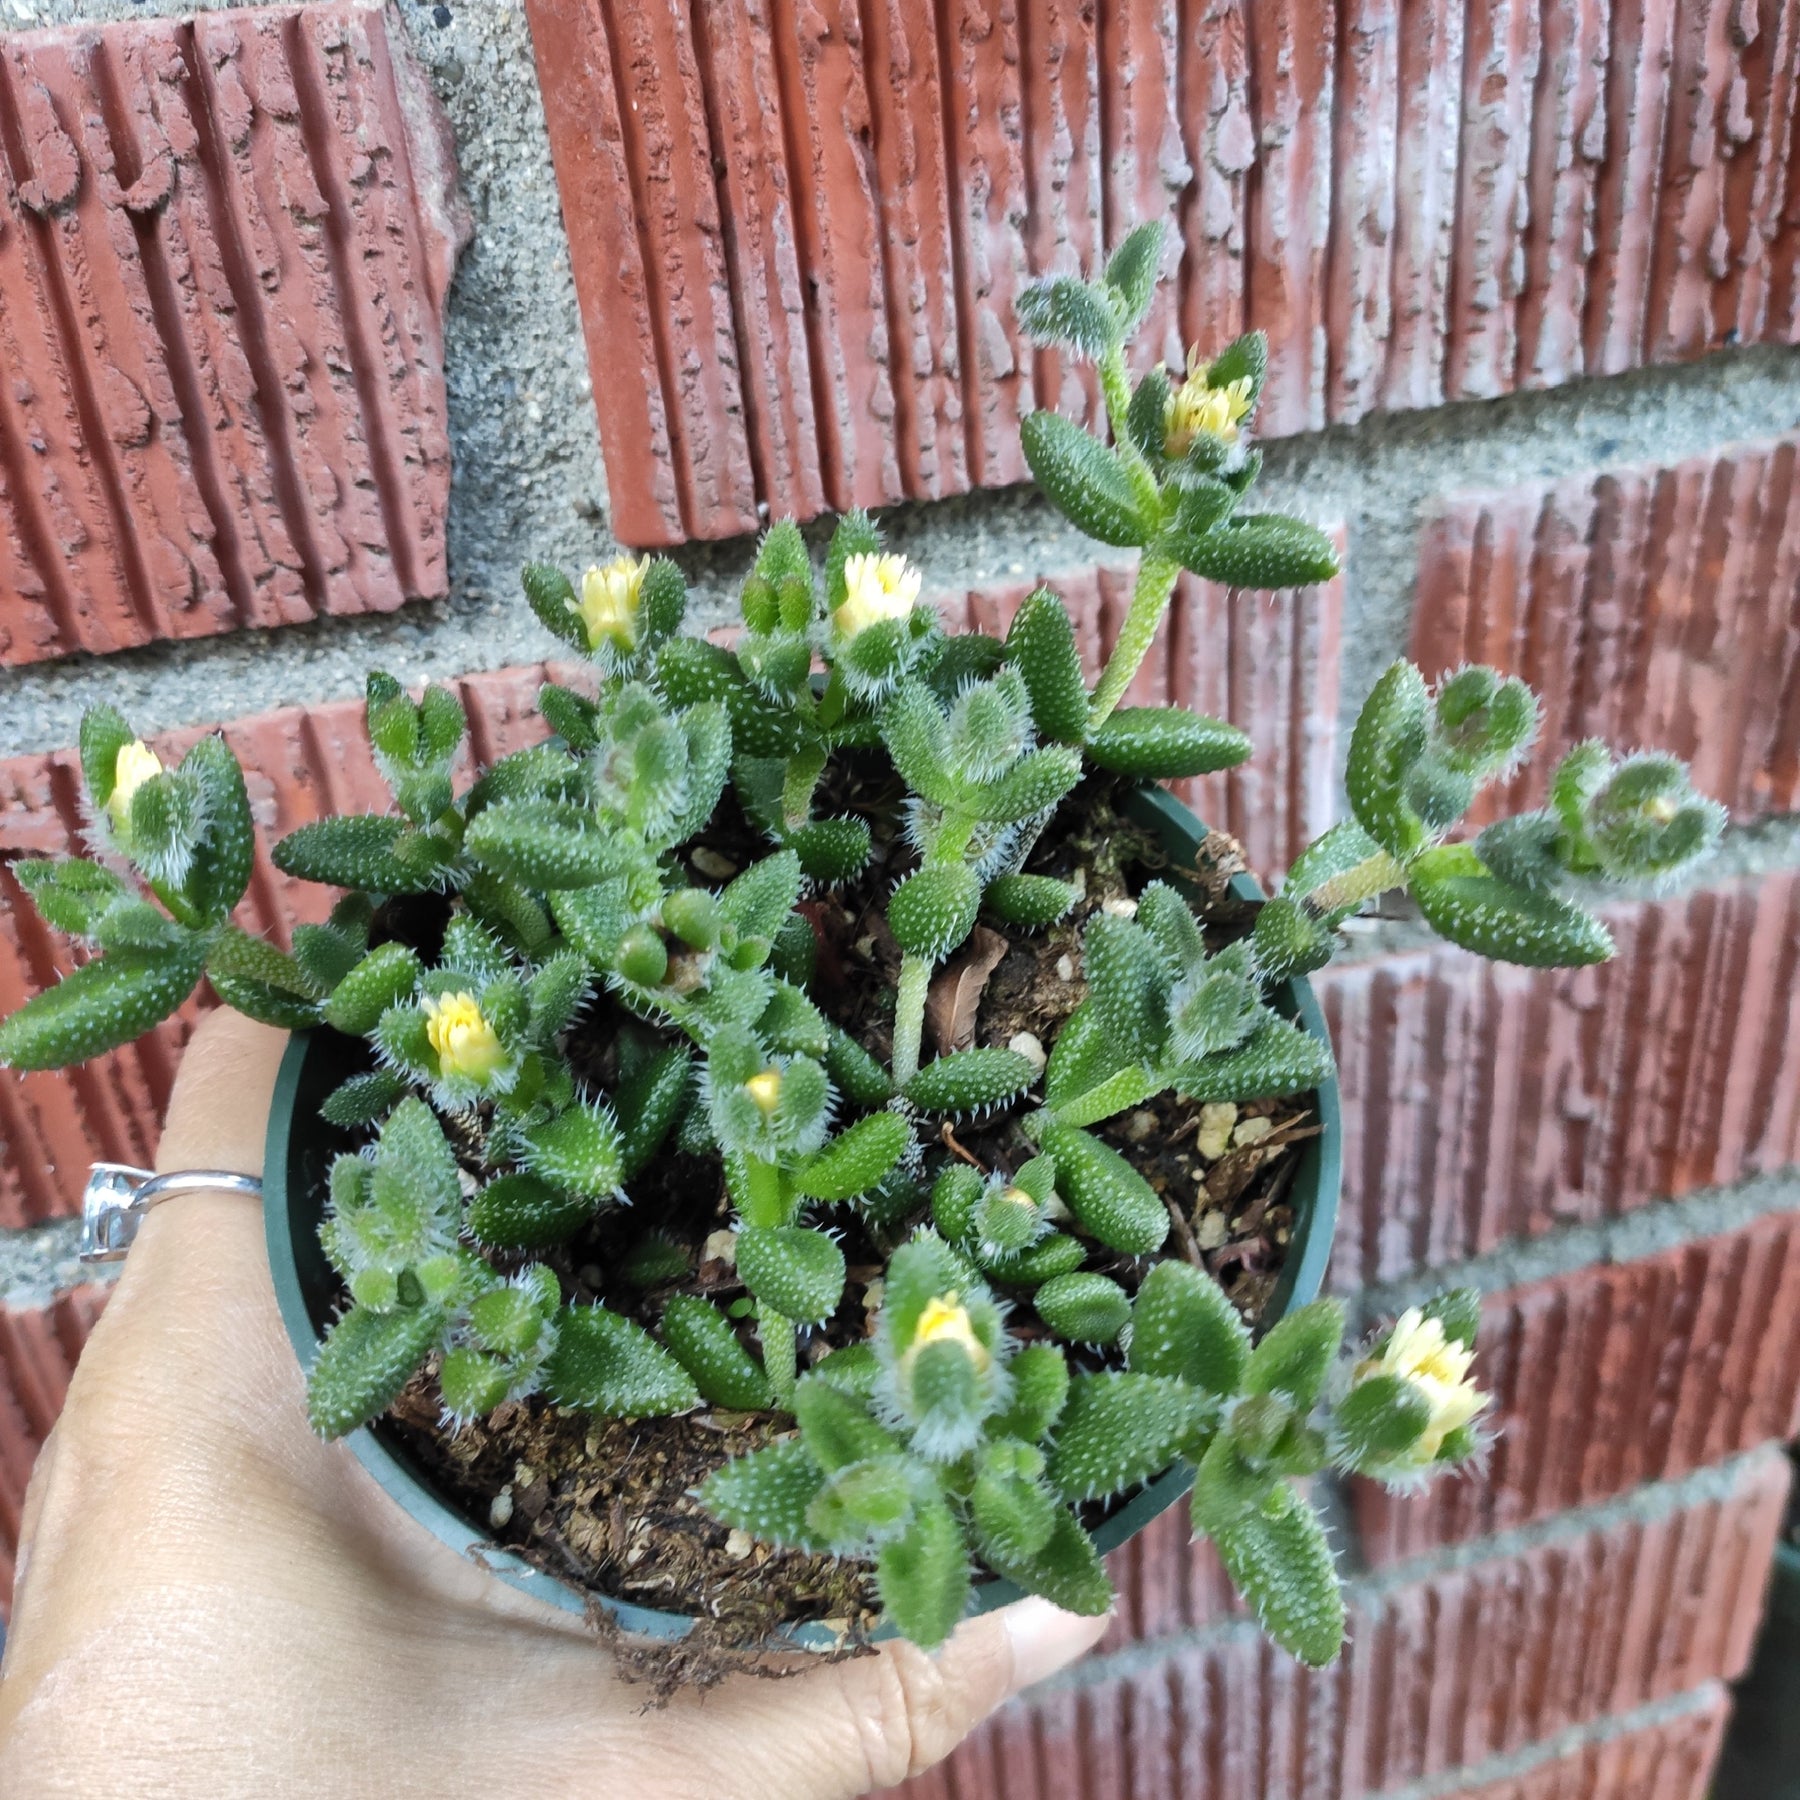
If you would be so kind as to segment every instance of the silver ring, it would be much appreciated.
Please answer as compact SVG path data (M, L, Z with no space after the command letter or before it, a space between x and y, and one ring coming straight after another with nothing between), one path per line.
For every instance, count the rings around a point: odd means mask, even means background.
M121 1164L99 1163L92 1165L83 1195L79 1259L84 1265L123 1261L149 1208L184 1192L209 1190L239 1193L261 1199L262 1180L230 1171L190 1170L161 1174Z

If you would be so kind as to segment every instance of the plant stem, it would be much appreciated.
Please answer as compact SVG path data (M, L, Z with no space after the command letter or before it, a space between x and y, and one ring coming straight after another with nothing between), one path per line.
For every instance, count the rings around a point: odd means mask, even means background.
M747 1224L763 1227L778 1227L788 1223L788 1204L784 1195L780 1168L775 1162L748 1155L745 1159L748 1192L740 1211Z
M1405 877L1403 868L1385 851L1380 851L1302 895L1302 904L1315 916L1322 916L1347 907L1359 906L1382 893L1403 885Z
M933 964L932 959L909 952L904 955L898 985L892 1059L892 1075L897 1087L903 1088L918 1071L922 1039L924 1012Z
M1097 366L1115 451L1131 480L1139 502L1152 518L1161 514L1162 500L1157 480L1128 429L1130 387L1122 347L1116 346L1101 354Z
M1180 564L1152 549L1142 557L1127 615L1093 697L1087 726L1090 736L1104 723L1123 697L1154 641L1180 572Z
M796 1328L793 1322L770 1310L759 1309L758 1320L765 1370L778 1405L789 1410L797 1382L797 1351Z
M847 699L847 691L838 671L834 668L831 672L817 706L816 723L823 729L829 730L839 723L845 710Z

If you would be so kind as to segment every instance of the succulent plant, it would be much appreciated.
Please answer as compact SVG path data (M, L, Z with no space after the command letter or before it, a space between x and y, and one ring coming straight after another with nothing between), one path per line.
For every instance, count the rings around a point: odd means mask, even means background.
M821 561L791 522L770 528L742 585L735 645L682 634L687 592L673 562L624 555L573 580L545 564L524 571L525 597L547 629L593 665L589 684L542 687L545 739L463 778L464 711L452 690L369 676L366 729L393 807L304 825L272 848L281 871L346 890L324 923L297 926L287 951L230 922L251 876L254 836L242 772L217 736L169 768L105 705L84 720L80 748L94 858L17 864L22 889L87 960L0 1026L0 1060L25 1070L83 1060L136 1037L176 1010L204 976L222 1001L281 1028L329 1027L367 1044L367 1064L324 1100L323 1117L364 1143L332 1164L322 1238L345 1298L308 1377L313 1425L334 1437L376 1418L424 1368L452 1431L518 1400L643 1419L708 1405L794 1423L705 1482L714 1515L771 1542L868 1561L891 1620L923 1645L951 1631L981 1567L1078 1611L1103 1611L1112 1592L1088 1527L1108 1506L1172 1469L1192 1470L1192 1515L1277 1641L1312 1664L1337 1654L1344 1612L1324 1531L1300 1484L1333 1468L1408 1487L1477 1453L1485 1401L1469 1375L1478 1308L1462 1293L1407 1312L1354 1353L1335 1301L1302 1306L1257 1339L1211 1276L1166 1248L1170 1208L1102 1127L1168 1093L1194 1106L1304 1094L1330 1076L1328 1049L1282 1013L1282 983L1327 961L1342 923L1381 893L1402 889L1443 937L1493 958L1562 966L1608 955L1607 931L1584 903L1601 880L1667 880L1713 846L1724 820L1670 757L1579 745L1555 769L1549 805L1450 840L1483 786L1511 772L1537 733L1537 700L1517 678L1469 667L1436 683L1403 661L1384 674L1355 723L1346 779L1351 815L1309 846L1237 941L1213 941L1178 876L1087 913L1078 938L1085 994L1042 1058L985 1043L924 1059L924 1012L933 974L987 914L1018 934L1067 927L1084 894L1032 860L1077 785L1179 779L1241 763L1251 746L1231 725L1180 709L1121 706L1184 568L1236 587L1301 587L1336 571L1331 542L1302 521L1239 511L1258 473L1250 437L1267 355L1258 334L1130 382L1124 347L1149 306L1162 233L1134 230L1093 280L1053 277L1020 301L1027 333L1096 364L1106 414L1098 432L1046 412L1025 421L1025 455L1048 500L1091 536L1143 552L1117 645L1090 691L1067 607L1048 587L1027 597L1003 638L942 630L915 567L859 512L838 522ZM710 1159L730 1221L734 1282L702 1292L688 1245L650 1208L600 1275L613 1307L574 1297L565 1256L674 1156ZM808 897L850 882L874 892L899 955L886 1057L830 1017ZM1025 1153L979 1168L950 1153L956 1121L1000 1112ZM732 819L739 872L713 886L691 852ZM846 1227L883 1259L847 1304ZM433 930L400 929L401 904L431 908Z

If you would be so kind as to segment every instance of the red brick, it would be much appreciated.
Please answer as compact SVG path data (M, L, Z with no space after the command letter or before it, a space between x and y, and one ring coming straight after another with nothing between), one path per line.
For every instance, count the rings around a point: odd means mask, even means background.
M1483 1304L1479 1377L1495 1398L1486 1422L1496 1437L1483 1471L1435 1484L1423 1494L1395 1496L1371 1484L1355 1484L1355 1514L1363 1554L1374 1565L1388 1565L1447 1542L1468 1540L1612 1497L1646 1481L1676 1478L1767 1441L1800 1435L1800 1215L1781 1213L1727 1234L1617 1265L1599 1265L1490 1295Z
M1543 696L1546 734L1524 771L1482 796L1477 819L1542 803L1555 757L1583 738L1599 736L1622 748L1654 743L1690 760L1697 784L1741 814L1783 813L1800 807L1800 638L1791 615L1800 568L1800 508L1791 504L1800 439L1786 437L1672 465L1628 468L1562 482L1456 496L1428 524L1421 553L1412 654L1431 674L1470 661L1488 661L1530 680Z
M1315 978L1336 1047L1346 1128L1344 1183L1332 1281L1345 1290L1476 1255L1509 1238L1538 1235L1560 1224L1614 1217L1651 1201L1778 1170L1800 1160L1800 877L1783 872L1606 910L1619 947L1615 961L1580 971L1535 971L1487 963L1446 947L1336 965Z
M380 6L341 3L10 34L0 52L0 113L9 119L0 166L0 357L10 374L0 405L0 584L10 597L0 628L0 659L9 662L385 609L448 590L444 526L449 476L441 327L445 289L470 223L455 186L449 134L426 80Z
M110 1290L92 1286L66 1291L45 1307L34 1309L0 1309L0 1617L8 1610L23 1500L33 1464L61 1409L74 1365Z
M1199 1633L1152 1660L1136 1651L1116 1669L1009 1707L936 1772L899 1791L919 1799L1004 1793L1008 1800L1190 1800L1356 1800L1538 1746L1569 1730L1689 1693L1735 1677L1748 1659L1789 1480L1785 1457L1771 1451L1739 1465L1723 1498L1698 1498L1658 1516L1575 1516L1555 1533L1434 1574L1352 1586L1350 1642L1338 1666L1310 1673L1262 1642L1247 1624ZM1703 1762L1712 1730L1673 1726L1666 1748L1639 1747L1637 1765L1668 1786L1595 1790L1638 1800L1686 1800L1690 1792L1657 1767ZM1635 1767L1623 1750L1597 1754L1599 1772Z
M24 1075L0 1071L0 1228L74 1212L88 1164L98 1159L144 1164L151 1152L179 1052L200 1003L194 1002L140 1042L70 1071ZM260 838L257 865L237 922L285 942L292 923L325 916L335 891L284 878L267 859L269 843L328 811L387 810L391 803L370 759L359 701L341 701L241 719L225 725L225 736L243 763ZM68 945L45 928L16 885L8 858L64 854L80 842L79 784L73 752L0 762L0 1011L9 1011L71 966ZM487 763L543 733L531 701L548 672L579 681L579 672L539 665L470 676L456 684L470 718L470 740L463 757ZM179 756L203 731L189 728L151 739L165 758Z
M1698 1704L1673 1719L1627 1730L1543 1761L1521 1774L1460 1789L1444 1800L1705 1800L1731 1708L1730 1692L1715 1683L1698 1691Z
M1800 318L1789 170L1800 25L1777 0L1627 0L1465 7L1448 0L1266 0L1038 0L1007 6L728 0L530 0L529 10L588 338L618 534L643 545L749 531L762 515L930 497L1020 479L1016 421L1035 405L1090 412L1092 373L1019 341L1011 304L1034 273L1085 269L1139 217L1174 215L1173 289L1151 316L1140 355L1178 360L1187 340L1215 347L1250 324L1270 333L1273 360L1259 428L1276 437L1366 415L1693 357L1727 342L1794 342Z

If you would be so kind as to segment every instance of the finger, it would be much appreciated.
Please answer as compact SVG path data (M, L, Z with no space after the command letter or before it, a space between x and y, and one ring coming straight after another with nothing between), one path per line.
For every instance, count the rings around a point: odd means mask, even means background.
M798 1680L776 1684L741 1680L712 1695L681 1727L688 1757L708 1762L713 1779L730 1772L737 1786L709 1787L699 1774L692 1793L735 1792L837 1800L897 1784L940 1761L1000 1704L1075 1661L1101 1638L1110 1620L1072 1615L1040 1599L1029 1598L963 1623L939 1651L928 1653L906 1642L889 1643L875 1656L847 1661ZM753 1768L755 1786L744 1785Z
M264 1141L277 1073L288 1042L287 1034L224 1008L203 1017L185 1051L172 1092L155 1166L162 1172L201 1167L258 1176L262 1172Z

